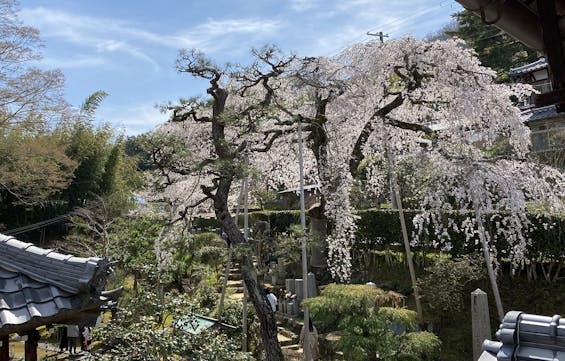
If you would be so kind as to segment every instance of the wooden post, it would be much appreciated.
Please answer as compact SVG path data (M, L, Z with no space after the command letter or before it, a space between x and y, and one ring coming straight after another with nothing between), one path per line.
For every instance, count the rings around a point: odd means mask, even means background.
M36 361L38 360L37 353L38 342L40 339L40 335L38 331L36 330L32 330L34 331L30 331L27 335L27 339L25 342L25 361Z
M8 361L10 360L9 349L9 335L5 335L0 337L0 343L1 341L0 350L0 361Z

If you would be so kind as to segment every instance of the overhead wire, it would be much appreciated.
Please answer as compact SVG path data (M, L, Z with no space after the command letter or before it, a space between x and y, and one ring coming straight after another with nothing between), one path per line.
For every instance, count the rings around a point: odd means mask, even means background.
M32 224L2 232L3 234L12 236L28 232L37 229L42 228L68 220L70 216L68 213L64 215L58 216L53 218L42 221Z
M374 26L367 30L367 32L382 31L390 36L390 38L400 38L408 36L414 36L414 31L408 31L400 33L394 30L385 30L388 28L400 24L404 24L403 28L412 28L419 23L418 19L425 14L432 13L441 8L445 8L447 6L454 8L454 0L443 0L434 6L423 9L412 14L408 17L402 19L396 18L387 21ZM359 43L364 39L368 41L371 38L365 33L352 39L345 44L324 53L323 56L330 57L336 56L352 45ZM481 41L503 36L503 31L498 33L477 39L476 41ZM468 35L477 35L481 33L477 32L471 33ZM411 20L408 23L407 20Z
M433 6L424 8L411 14L410 16L403 18L396 17L367 29L367 32L382 31L388 34L394 34L394 31L386 31L386 28L402 24L406 24L406 27L412 27L418 24L416 20L422 16L436 11L441 8L445 7L446 0L444 0ZM350 40L345 44L326 52L322 55L326 57L332 57L337 55L352 45L360 42L364 39L369 40L369 35L364 33ZM395 38L401 37L404 35L395 36ZM449 2L453 4L453 0Z

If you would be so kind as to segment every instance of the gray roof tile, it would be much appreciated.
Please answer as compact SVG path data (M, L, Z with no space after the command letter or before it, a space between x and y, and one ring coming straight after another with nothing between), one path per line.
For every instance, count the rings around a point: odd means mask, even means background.
M525 110L522 114L523 120L527 123L533 121L548 119L560 117L565 115L562 113L558 113L554 105L551 105L543 107L537 108L532 108Z
M19 271L39 281L47 282L55 285L70 292L76 292L82 289L93 277L101 261L105 263L102 259L93 257L89 258L83 258L59 254L51 250L45 250L28 243L21 242L11 237L0 234L0 267ZM53 267L53 262L56 262L57 266Z
M522 75L539 70L547 68L547 64L546 60L543 57L532 63L519 67L510 69L508 72L509 77L510 76L517 76Z
M61 314L68 315L74 312L102 303L99 293L105 282L98 282L102 277L105 281L108 261L100 258L84 258L61 254L49 249L43 249L28 243L21 242L11 237L0 234L0 334L20 331L28 325L31 329L38 325L40 320L53 320Z

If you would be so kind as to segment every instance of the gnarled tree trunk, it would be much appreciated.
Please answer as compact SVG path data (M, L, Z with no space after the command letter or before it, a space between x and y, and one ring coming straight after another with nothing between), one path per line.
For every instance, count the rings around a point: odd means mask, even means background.
M266 298L263 291L263 286L258 282L256 273L252 264L252 260L250 255L246 255L242 267L242 274L245 287L248 295L254 307L260 323L260 328L262 340L265 350L267 361L283 361L282 351L278 342L277 333L277 327L275 315ZM214 206L217 219L220 223L224 232L227 234L232 244L241 244L246 242L245 238L236 224L229 211L227 204L227 199L231 182L227 180L221 180L214 198Z

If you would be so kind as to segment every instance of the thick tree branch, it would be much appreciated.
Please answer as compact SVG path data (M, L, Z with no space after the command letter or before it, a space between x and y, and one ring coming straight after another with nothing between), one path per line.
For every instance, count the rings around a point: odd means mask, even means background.
M358 168L364 158L363 149L369 137L374 130L375 125L373 120L377 118L383 119L387 115L395 109L402 105L405 99L403 94L398 94L390 103L379 109L373 114L368 122L364 126L356 142L350 158L349 167L350 172L354 178L358 176Z
M270 130L265 132L265 136L264 140L263 145L262 147L255 147L251 149L252 151L257 152L266 152L270 150L275 140L282 136L283 132L282 130ZM269 140L265 142L265 141L268 137L269 139ZM270 134L270 138L269 137Z
M426 125L406 122L395 119L391 117L386 116L385 118L387 123L395 127L408 130L415 131L419 131L431 136L435 136L435 131Z

